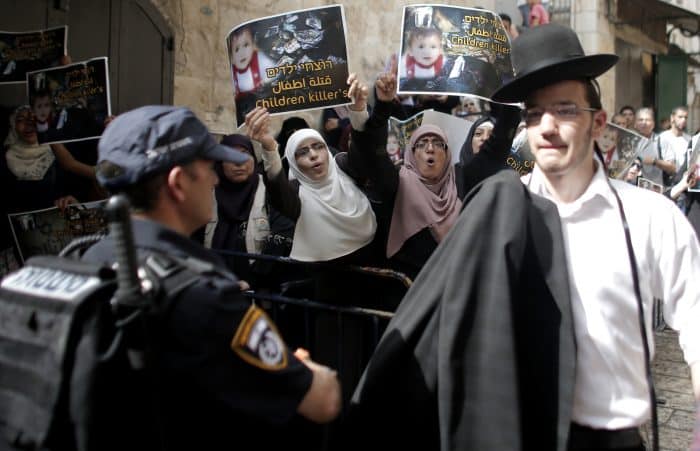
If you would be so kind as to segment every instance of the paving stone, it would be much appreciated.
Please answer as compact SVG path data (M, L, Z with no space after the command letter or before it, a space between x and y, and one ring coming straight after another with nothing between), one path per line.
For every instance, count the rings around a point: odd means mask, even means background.
M655 386L657 390L665 390L674 391L679 393L692 394L692 385L690 380L686 377L680 377L668 375L662 375L664 376L654 377L655 382Z
M665 360L660 360L658 359L654 361L652 368L655 379L659 376L665 375L672 376L677 376L685 378L690 378L690 370L688 365L684 362L671 361Z
M665 427L686 431L692 433L694 427L695 421L695 416L694 412L688 411L678 410L674 410L669 420L665 423Z
M658 399L665 399L665 404L656 406L659 420L659 427L660 449L670 451L687 450L692 440L692 435L695 419L695 402L690 379L690 370L684 360L678 342L677 333L669 328L655 333L656 354L652 369ZM649 423L643 429L643 436L649 436Z

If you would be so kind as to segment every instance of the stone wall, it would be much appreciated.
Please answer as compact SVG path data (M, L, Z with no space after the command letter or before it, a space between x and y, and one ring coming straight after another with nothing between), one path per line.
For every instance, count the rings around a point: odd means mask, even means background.
M234 129L234 113L232 89L224 40L231 28L246 21L296 10L339 3L334 1L274 0L246 1L238 0L151 0L170 24L175 34L175 51L174 104L189 106L202 118L212 131L218 133L231 133ZM393 52L398 52L402 6L415 2L396 0L369 1L363 0L344 0L347 27L350 70L358 73L366 80L371 80L382 70L386 58ZM494 8L494 0L442 0L438 3L462 6L478 6L488 9ZM319 125L319 112L306 112L301 114L313 126ZM276 118L274 126L278 127L284 116Z

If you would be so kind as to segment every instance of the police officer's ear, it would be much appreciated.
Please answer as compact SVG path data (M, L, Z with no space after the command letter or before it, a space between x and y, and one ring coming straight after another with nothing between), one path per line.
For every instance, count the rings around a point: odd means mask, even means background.
M171 168L167 175L166 183L169 196L178 202L183 202L186 197L186 192L185 187L188 180L188 175L183 166L176 166Z

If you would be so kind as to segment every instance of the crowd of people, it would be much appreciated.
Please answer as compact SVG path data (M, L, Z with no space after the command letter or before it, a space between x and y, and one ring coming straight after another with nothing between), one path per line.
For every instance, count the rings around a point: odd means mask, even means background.
M227 135L218 143L188 108L144 106L116 117L101 136L94 162L79 161L64 145L41 145L42 101L16 108L10 116L0 176L6 192L4 214L105 197L106 191L126 193L133 207L136 245L142 256L153 250L199 259L216 268L180 294L157 340L161 355L155 363L170 393L178 393L163 409L172 449L213 449L245 439L253 445L281 438L261 435L298 417L323 424L339 416L343 399L335 370L313 360L306 349L289 350L273 321L241 293L246 290L269 289L296 276L246 256L220 257L206 249L290 257L295 261L391 268L415 281L401 302L372 306L396 312L354 395L348 423L356 431L375 431L377 440L359 433L349 441L374 450L424 446L428 449L645 449L638 431L653 409L647 392L646 365L654 345L649 336L653 299L662 299L665 321L680 332L681 345L692 370L695 395L700 400L700 291L691 287L700 274L700 213L697 164L687 159L700 136L686 133L688 109L680 105L670 114L670 129L658 133L653 109L624 107L614 116L603 111L596 79L618 61L614 55L585 55L573 30L552 24L539 1L528 1L530 27L513 40L517 77L496 91L490 101L473 97L397 96L399 70L416 71L411 62L392 57L386 70L368 83L352 73L347 81L351 105L326 110L317 129L299 117L288 117L275 135L267 109L256 107L245 116L246 134ZM605 156L594 141L603 135L608 118L616 125L637 131L648 143L620 180L608 180ZM428 107L469 119L471 126L465 142L451 142L442 127L426 123L413 131L404 150L386 128L390 116L404 119ZM537 164L523 179L506 163L521 125ZM331 272L319 276L317 292L325 301L346 297L351 288ZM114 259L110 241L102 241L82 258L107 265ZM664 196L631 186L640 176L664 186ZM73 193L66 180L74 177L102 187ZM149 152L186 139L186 143L152 156Z

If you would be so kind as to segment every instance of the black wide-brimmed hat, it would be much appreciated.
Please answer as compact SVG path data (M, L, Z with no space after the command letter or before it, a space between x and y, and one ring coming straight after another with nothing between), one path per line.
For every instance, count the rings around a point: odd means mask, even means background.
M491 97L493 101L508 103L524 101L534 90L562 81L579 79L594 78L602 74L612 67L618 60L618 56L611 54L605 54L585 55L577 35L573 30L568 27L555 24L547 24L532 28L524 32L513 42L511 60L515 70L516 77L494 92Z

